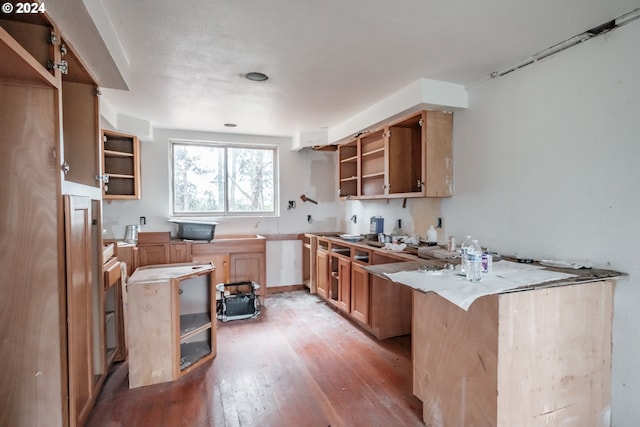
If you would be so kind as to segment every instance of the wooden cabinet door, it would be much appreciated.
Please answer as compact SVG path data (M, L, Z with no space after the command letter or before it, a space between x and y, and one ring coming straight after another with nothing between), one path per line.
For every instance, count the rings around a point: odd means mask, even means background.
M176 244L170 244L170 263L186 263L191 262L189 243L180 243Z
M137 257L136 268L149 265L166 264L170 262L170 244L160 244L158 245L141 245L137 247L138 256Z
M338 298L337 305L343 312L349 313L351 306L351 261L347 258L339 257L338 262Z
M351 267L351 314L353 318L365 324L369 324L369 296L370 292L369 281L369 274L364 268L362 264L354 262Z
M83 197L64 196L65 214L65 236L67 279L68 358L69 376L69 399L70 421L71 426L83 425L89 414L92 405L93 393L93 363L92 314L91 305L92 301L91 284L92 259L91 200Z
M244 281L252 281L260 285L258 292L261 295L266 295L266 284L265 253L242 253L238 254L230 254L230 279L232 283Z
M318 250L316 254L316 270L317 294L323 298L328 299L329 297L329 277L330 273L329 268L329 253L323 250Z
M192 262L199 263L213 263L215 270L215 284L222 283L230 283L230 269L229 254L203 254L199 255L194 255L192 258Z

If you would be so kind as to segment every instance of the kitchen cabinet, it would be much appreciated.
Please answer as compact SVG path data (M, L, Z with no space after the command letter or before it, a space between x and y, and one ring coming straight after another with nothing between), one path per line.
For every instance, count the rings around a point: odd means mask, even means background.
M312 234L304 233L306 234L301 235L303 246L303 254L302 252L303 266L302 271L304 284L309 290L311 294L317 294L316 285L316 258L315 256L317 248L317 237Z
M170 263L184 263L191 262L191 257L190 242L172 242L169 246L170 255L169 259Z
M195 241L191 243L191 256L193 261L202 261L213 262L216 267L219 263L224 266L224 273L216 275L218 283L233 283L243 281L252 281L260 285L257 294L263 297L267 295L266 282L266 239L259 235L223 235L215 237L212 241Z
M234 283L246 281L251 281L260 284L260 295L266 295L266 284L264 281L266 274L265 264L266 262L264 253L234 253L229 255L230 273L230 281Z
M138 239L134 253L134 262L135 268L151 265L164 264L169 264L171 259L171 250L170 246L171 240L170 232L139 232Z
M91 275L92 252L91 209L91 201L87 198L65 196L65 232L67 255L67 318L69 377L69 409L71 418L80 422L87 419L92 406L94 379L94 351L93 340L95 332L93 327Z
M215 274L215 268L210 264L178 264L174 265L149 266L138 268L128 280L127 331L129 342L129 384L130 388L177 380L215 356L216 352Z
M360 179L359 165L360 165L358 153L359 145L359 140L355 139L344 144L338 146L339 172L339 188L338 195L344 198L348 198L357 197Z
M350 243L335 237L316 237L316 285L317 295L325 300L350 318L358 322L360 326L379 339L383 339L410 334L411 330L412 296L411 289L374 275L370 275L365 269L365 266L392 263L407 260L406 256L383 253L360 243Z
M447 112L437 111L421 111L361 134L356 138L338 146L339 195L342 200L351 199L399 198L420 197L447 197L452 195L452 145L453 115Z
M329 285L330 287L330 272L329 263L330 259L329 254L329 244L327 240L318 238L316 253L316 287L317 295L325 299L329 299L330 295Z
M364 135L359 139L360 149L360 187L357 195L361 198L379 196L384 196L388 187L388 183L387 174L389 170L388 141L388 134L385 128Z
M117 255L105 262L103 269L104 273L104 288L101 294L102 311L104 318L103 341L102 345L105 358L106 367L104 371L108 371L111 364L115 361L121 361L126 359L126 350L124 336L124 323L122 289L122 263L117 259Z
M423 403L423 418L425 425L444 426L474 425L479 426L522 426L561 425L592 426L609 425L611 378L611 329L614 283L611 279L592 282L531 289L481 297L466 311L433 292L414 291L414 319L412 339L413 392Z
M340 310L346 313L350 313L351 301L351 264L349 251L348 247L345 253L343 248L341 254L335 253L331 253L330 260L330 278L329 297L328 301L334 305Z
M368 264L369 254L367 253L367 258L363 261L362 259L352 261L351 266L351 307L350 312L352 317L356 320L366 325L370 324L369 323L370 291L369 274L363 267Z
M0 333L4 341L0 362L4 369L3 383L10 392L6 393L0 406L0 425L80 426L84 423L99 391L100 381L104 374L104 356L100 350L100 329L103 324L99 300L102 283L101 195L100 184L94 177L100 175L97 84L47 14L17 15L4 14L0 20L0 113L3 122L0 137L0 180L6 185L0 186L0 196L3 201L3 227L0 264L5 279L0 285L3 296L0 307L5 319L0 324ZM58 65L49 69L49 63ZM66 67L67 75L60 70Z
M170 249L170 244L146 244L137 246L137 257L136 266L141 267L150 265L165 264L170 263L171 256Z
M103 187L103 198L108 199L129 200L141 198L140 142L136 136L108 130L102 130L102 148L104 169L105 183Z
M213 264L215 268L215 276L216 284L221 283L232 283L230 273L229 254L204 254L200 255L192 255L192 261L197 263L201 263L205 262Z

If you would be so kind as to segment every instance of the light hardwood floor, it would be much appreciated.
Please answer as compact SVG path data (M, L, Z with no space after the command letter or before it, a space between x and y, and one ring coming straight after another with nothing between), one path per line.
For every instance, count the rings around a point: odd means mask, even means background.
M115 366L106 382L87 423L87 427L165 427L306 426L313 427L362 426L421 426L422 402L412 395L410 336L378 341L338 314L324 302L304 290L269 295L259 318L218 323L218 355L214 360L178 381L133 389L128 388L127 363Z

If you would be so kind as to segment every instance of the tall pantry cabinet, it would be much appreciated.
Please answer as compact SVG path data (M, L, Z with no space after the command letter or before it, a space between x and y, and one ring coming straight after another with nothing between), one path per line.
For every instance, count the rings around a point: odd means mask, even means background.
M100 172L97 90L95 83L60 32L44 13L26 16L3 14L0 18L0 190L2 205L0 237L0 292L0 334L2 344L0 352L0 425L23 426L81 426L86 420L106 373L106 365L101 330L104 326L99 305L102 284L101 185L96 179Z

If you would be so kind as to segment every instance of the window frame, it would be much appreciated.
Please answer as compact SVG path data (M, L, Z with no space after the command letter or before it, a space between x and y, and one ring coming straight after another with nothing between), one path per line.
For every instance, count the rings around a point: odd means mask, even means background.
M278 144L231 142L169 138L169 166L170 214L172 218L223 218L280 217L279 200L280 189L279 182L279 148ZM224 198L223 196L224 210L221 212L175 212L175 203L174 148L176 145L217 147L224 149ZM230 203L229 198L229 179L228 148L254 149L273 151L273 197L274 209L270 211L240 212L229 212Z

